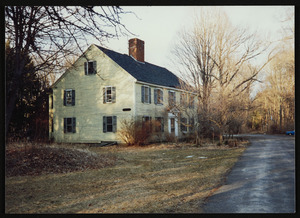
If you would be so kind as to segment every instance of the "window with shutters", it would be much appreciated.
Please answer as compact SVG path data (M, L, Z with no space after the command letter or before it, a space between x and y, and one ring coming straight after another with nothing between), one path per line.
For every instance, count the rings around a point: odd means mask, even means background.
M117 117L115 116L103 116L103 131L104 133L111 132L116 132L117 130Z
M70 89L66 89L65 91L64 89L64 106L74 106L75 104L75 90Z
M97 68L96 70L97 64L96 64L97 62L95 61L89 61L84 63L84 67L85 75L89 75L98 73L97 72Z
M108 86L106 87L104 87L103 90L103 103L115 103L116 101L116 87Z
M76 118L74 117L70 117L72 118L64 118L64 133L76 133Z
M149 103L150 105L151 101L151 88L148 86L141 86L141 99L142 103Z
M169 94L169 106L175 106L176 100L176 96L174 91L170 91L168 92Z
M157 105L163 105L163 90L161 89L154 89L154 103Z
M156 120L155 125L155 131L158 132L164 132L164 121L163 117L155 117L155 122Z

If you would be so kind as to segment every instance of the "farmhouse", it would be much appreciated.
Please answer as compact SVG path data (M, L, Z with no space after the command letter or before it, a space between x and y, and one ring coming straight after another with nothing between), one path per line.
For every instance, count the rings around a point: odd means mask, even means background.
M165 140L170 135L175 137L182 138L191 131L191 127L187 127L187 123L194 124L193 118L180 116L175 106L179 104L188 96L190 100L188 106L191 110L195 110L196 98L182 89L180 80L171 72L165 68L144 61L144 41L135 38L129 40L129 55L120 53L92 44L59 79L51 86L51 92L49 96L49 137L57 142L82 143L122 142L117 133L122 124L122 120L131 119L139 120L143 122L156 120L159 124L159 128L154 129L157 134L153 135L152 140L162 139Z

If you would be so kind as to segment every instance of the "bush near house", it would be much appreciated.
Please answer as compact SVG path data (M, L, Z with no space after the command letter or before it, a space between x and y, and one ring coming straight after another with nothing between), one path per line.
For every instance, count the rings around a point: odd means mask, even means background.
M121 121L121 127L119 131L118 132L118 136L121 140L125 142L125 144L129 146L132 145L138 145L140 146L149 143L150 138L154 135L156 128L159 124L155 121L150 121L144 122L132 119L127 120L125 119Z

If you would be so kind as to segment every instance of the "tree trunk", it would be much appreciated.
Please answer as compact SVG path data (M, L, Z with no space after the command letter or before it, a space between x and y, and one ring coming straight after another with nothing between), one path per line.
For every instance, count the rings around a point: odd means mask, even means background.
M222 145L223 141L223 136L222 132L220 132L219 139L220 145Z

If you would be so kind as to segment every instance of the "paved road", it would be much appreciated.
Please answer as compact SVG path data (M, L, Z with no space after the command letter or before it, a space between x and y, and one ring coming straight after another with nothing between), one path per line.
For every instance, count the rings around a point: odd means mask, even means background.
M203 208L204 213L294 213L296 209L295 202L295 137L291 136L255 135L244 135L249 137L251 144L247 149L233 168L226 180L225 185L219 188L206 202Z

